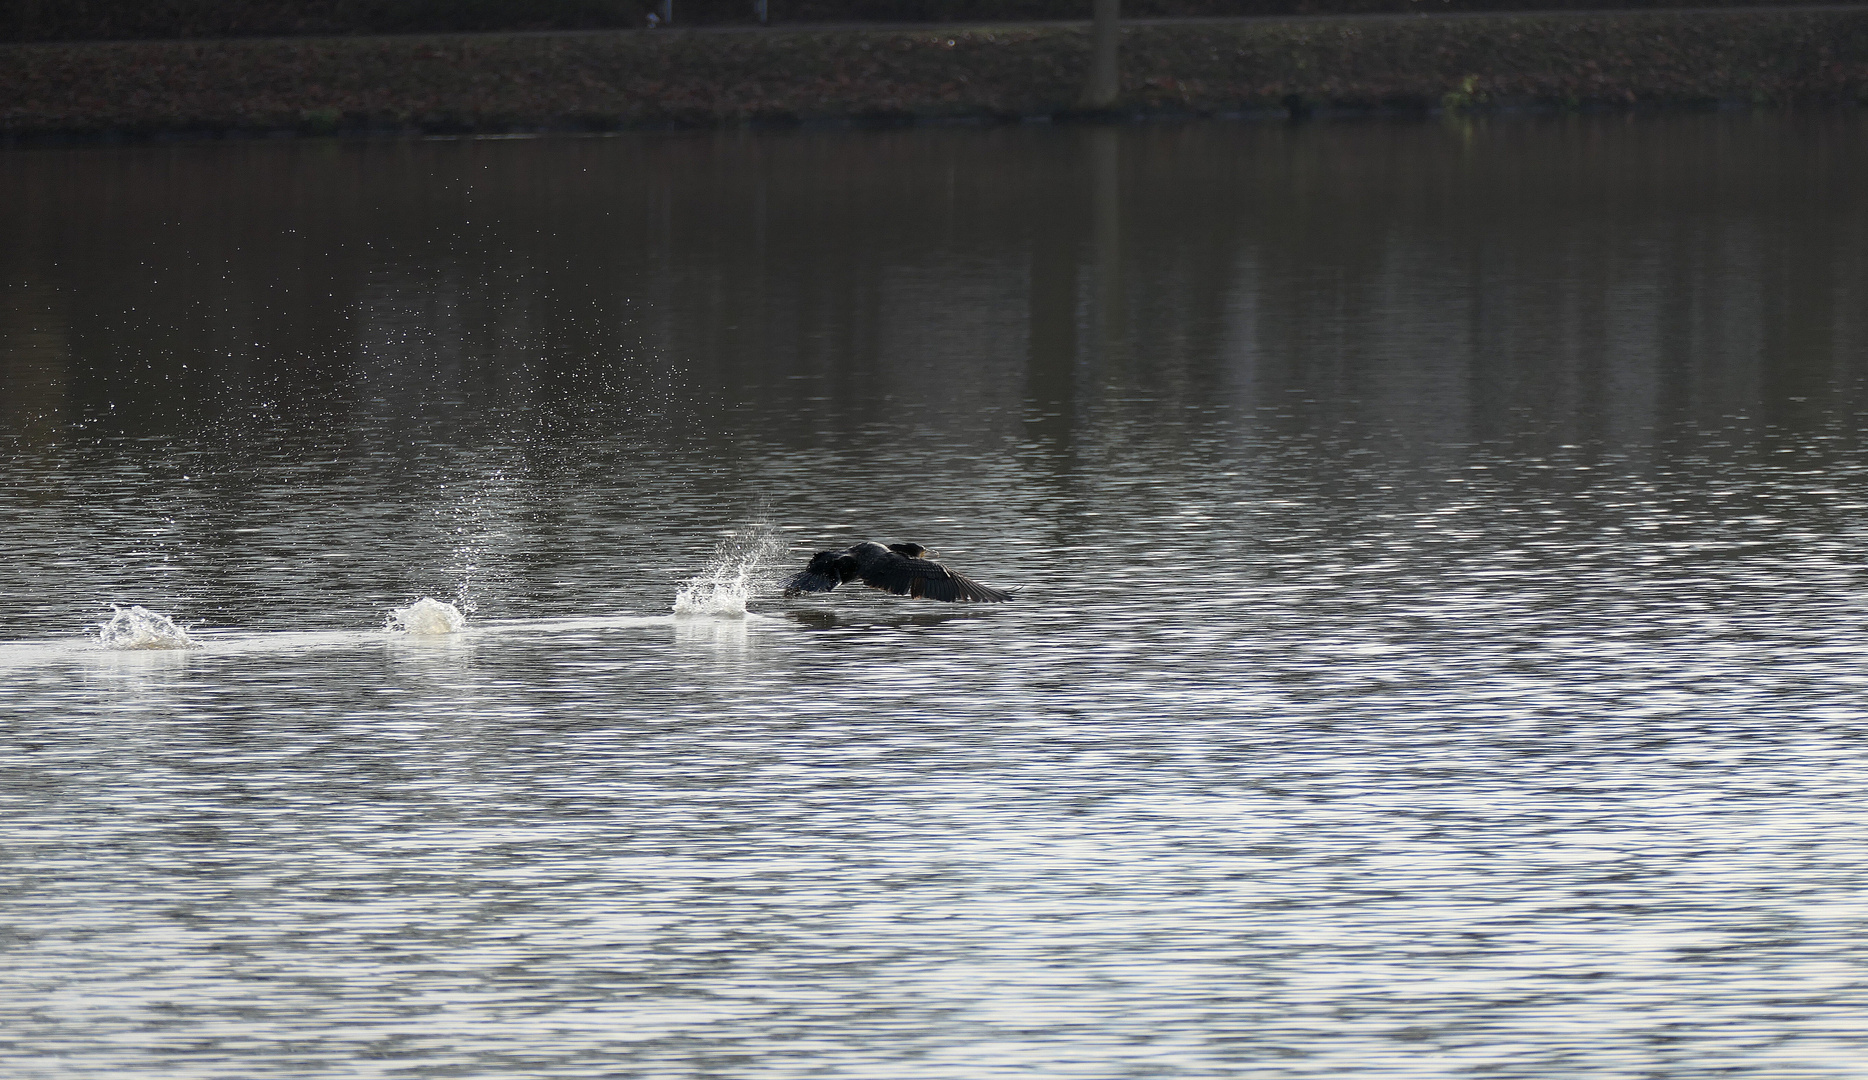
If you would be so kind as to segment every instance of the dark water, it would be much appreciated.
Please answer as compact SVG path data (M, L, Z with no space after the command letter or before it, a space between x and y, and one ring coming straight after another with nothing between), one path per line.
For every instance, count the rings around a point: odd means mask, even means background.
M0 164L0 1068L12 1077L1868 1076L1868 444L1868 117L1716 115L1412 124L977 130L367 144L312 142L5 151ZM922 541L971 576L1024 591L1005 607L946 607L858 590L787 601L769 583L818 548L866 539ZM198 649L109 651L95 633L114 605L141 604L190 626ZM435 637L384 634L387 612L426 595L468 611L466 631ZM704 577L699 614L672 615L678 587Z

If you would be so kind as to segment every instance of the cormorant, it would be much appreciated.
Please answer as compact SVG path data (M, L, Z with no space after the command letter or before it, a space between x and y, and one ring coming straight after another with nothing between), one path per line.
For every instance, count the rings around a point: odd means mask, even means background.
M1011 600L1011 594L980 584L925 556L932 553L917 543L884 545L864 541L842 552L826 551L815 553L806 569L786 579L783 586L785 596L830 591L855 579L870 587L893 594L951 602L976 602L997 603Z

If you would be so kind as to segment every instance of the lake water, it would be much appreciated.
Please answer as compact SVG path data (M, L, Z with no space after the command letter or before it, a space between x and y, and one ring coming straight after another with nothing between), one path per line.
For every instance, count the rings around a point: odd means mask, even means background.
M598 139L181 144L0 151L0 1068L8 1077L1701 1077L1868 1077L1868 213L1868 118L1859 112L1401 122L644 135ZM786 600L773 583L822 547L912 539L1015 601L951 607L859 589ZM114 604L144 632L172 618L195 648L106 649ZM466 614L457 633L386 632L385 619L425 596Z

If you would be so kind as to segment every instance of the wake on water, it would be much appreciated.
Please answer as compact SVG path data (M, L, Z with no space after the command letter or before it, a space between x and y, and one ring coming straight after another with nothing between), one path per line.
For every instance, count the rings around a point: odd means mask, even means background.
M722 541L709 565L677 591L673 615L745 618L747 600L760 583L760 566L783 552L786 546L767 527L742 531ZM190 635L188 628L165 615L140 605L123 606L112 604L112 618L97 625L97 645L107 651L176 650L197 649L204 646ZM404 607L391 608L381 630L395 636L428 637L458 634L466 630L468 619L457 605L425 596ZM589 620L554 620L568 625ZM595 620L607 625L616 618Z
M788 545L771 524L758 521L735 530L719 542L706 566L678 588L673 607L674 617L709 617L746 618L748 599L767 582L762 572L785 555ZM111 618L97 626L98 647L112 651L201 649L184 625L138 604L125 607L113 604ZM441 636L464 632L468 617L454 604L424 596L405 607L392 608L384 622L383 632L402 636Z
M736 529L718 543L708 564L677 590L673 611L676 616L711 616L744 617L747 613L747 603L754 591L765 582L761 571L787 553L788 543L770 523L754 522Z
M139 605L123 606L112 604L112 618L97 625L97 644L102 649L112 651L175 650L202 648L202 642L195 640L185 626L160 613ZM424 597L405 607L392 609L383 627L384 631L394 634L416 636L448 635L460 632L466 626L466 618L456 605Z

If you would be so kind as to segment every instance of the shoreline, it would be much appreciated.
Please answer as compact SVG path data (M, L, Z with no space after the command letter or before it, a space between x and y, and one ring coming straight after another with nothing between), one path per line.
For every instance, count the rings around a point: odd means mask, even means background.
M1868 6L1472 14L1468 13L1123 21L1123 101L1114 111L1085 113L1074 106L1090 50L1087 23L669 29L348 37L91 42L0 45L0 142L331 135L489 135L727 127L848 126L1404 114L1408 113L1868 105Z

